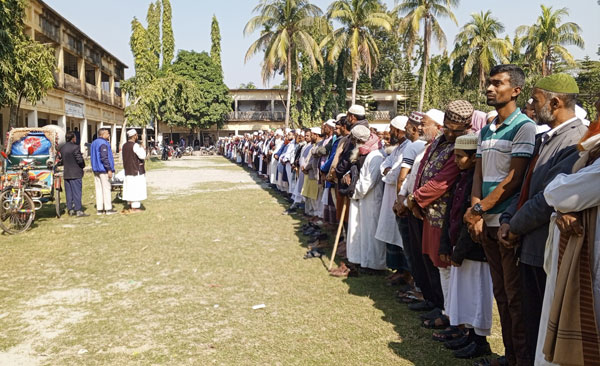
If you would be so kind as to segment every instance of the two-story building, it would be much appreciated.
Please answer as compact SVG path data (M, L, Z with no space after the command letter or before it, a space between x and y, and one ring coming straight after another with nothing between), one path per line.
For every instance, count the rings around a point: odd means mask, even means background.
M124 118L125 94L119 86L124 79L124 70L127 66L41 0L30 0L24 19L25 31L32 39L51 46L54 50L56 59L55 82L54 88L48 91L47 96L34 105L24 101L17 119L17 127L42 127L49 124L59 125L66 130L79 130L82 149L85 149L85 144L91 141L98 129L102 127L111 129L111 145L115 151ZM1 108L0 113L0 136L4 136L9 126L9 108Z
M280 128L284 126L287 90L283 89L230 89L230 95L232 99L232 111L226 117L225 125L219 130L215 126L211 129L193 132L186 128L180 127L171 127L165 124L159 126L160 135L170 138L175 142L184 137L188 143L197 138L205 144L215 141L220 137L236 135L259 130L266 130ZM373 100L371 106L376 110L370 113L370 124L377 128L384 128L396 114L399 104L407 98L399 92L387 90L374 90L372 96ZM351 92L347 92L346 99L347 108L351 103Z

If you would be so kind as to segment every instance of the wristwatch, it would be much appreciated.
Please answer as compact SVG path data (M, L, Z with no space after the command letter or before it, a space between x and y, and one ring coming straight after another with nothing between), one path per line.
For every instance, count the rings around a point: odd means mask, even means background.
M472 208L473 213L480 216L483 215L484 211L480 203L476 203Z

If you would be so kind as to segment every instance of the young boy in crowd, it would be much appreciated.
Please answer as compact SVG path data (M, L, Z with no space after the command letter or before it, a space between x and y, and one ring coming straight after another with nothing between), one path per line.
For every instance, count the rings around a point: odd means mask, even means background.
M490 346L485 337L491 335L493 296L493 289L489 265L486 260L485 254L481 245L473 241L463 220L464 213L470 207L470 199L476 160L475 155L477 147L477 135L470 134L458 137L455 143L454 151L456 164L461 171L453 189L452 198L447 213L444 232L441 239L439 254L442 260L451 263L450 285L446 310L450 320L451 327L441 332L434 334L434 340L446 341L445 346L455 350L454 355L458 358L473 358L491 354Z

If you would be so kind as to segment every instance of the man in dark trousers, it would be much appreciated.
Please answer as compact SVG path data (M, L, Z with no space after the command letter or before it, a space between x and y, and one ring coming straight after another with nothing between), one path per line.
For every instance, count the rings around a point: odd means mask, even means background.
M84 217L89 215L84 213L82 209L82 180L84 173L83 168L86 166L79 146L76 142L77 137L74 132L66 132L66 142L60 150L64 170L63 174L66 197L68 214L71 216Z

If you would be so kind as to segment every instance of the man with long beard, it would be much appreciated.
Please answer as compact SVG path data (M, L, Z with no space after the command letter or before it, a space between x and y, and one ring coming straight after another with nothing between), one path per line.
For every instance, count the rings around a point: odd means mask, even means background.
M545 188L559 173L569 173L579 156L576 146L587 130L580 119L575 116L575 104L579 90L574 78L566 74L554 74L538 81L533 90L532 104L539 124L547 125L551 130L538 135L533 158L530 163L525 180L520 193L501 217L501 226L498 234L500 242L506 247L520 247L520 255L519 266L521 279L523 308L527 346L530 358L534 359L547 274L543 270L545 245L547 240L550 218L554 210L546 201L543 194Z

